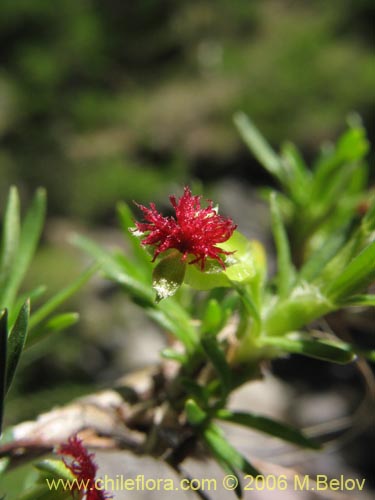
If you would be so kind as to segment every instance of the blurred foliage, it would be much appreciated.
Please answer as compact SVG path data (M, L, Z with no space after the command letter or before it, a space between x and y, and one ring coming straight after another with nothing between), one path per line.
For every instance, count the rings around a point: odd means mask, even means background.
M272 143L278 143L286 137L295 140L308 152L324 138L336 136L348 111L358 110L368 128L374 102L375 70L370 22L374 7L370 0L339 0L308 2L288 0L185 1L149 0L140 2L61 0L58 5L42 0L3 0L0 5L0 173L2 180L0 194L4 196L8 182L22 183L28 191L43 184L49 191L50 212L104 220L118 198L145 200L164 197L172 182L183 183L192 175L208 179L223 174L226 165L232 165L242 150L230 118L239 108L251 116ZM254 182L252 164L244 166L245 174ZM137 173L142 171L142 184Z

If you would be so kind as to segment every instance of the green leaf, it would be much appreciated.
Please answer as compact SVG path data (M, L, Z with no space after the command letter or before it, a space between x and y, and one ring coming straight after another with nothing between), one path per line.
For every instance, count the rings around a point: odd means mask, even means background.
M222 461L230 465L231 468L241 470L243 473L255 476L260 473L227 441L220 428L211 422L203 432L203 437L205 442L215 457L217 457Z
M43 477L49 477L54 476L52 477L64 479L70 481L76 479L72 472L68 469L62 460L47 459L42 461L35 464L35 466L43 475Z
M291 260L291 254L287 235L283 224L276 193L272 193L270 198L272 229L277 251L277 265L278 267L277 280L279 295L282 299L287 296L293 283L295 276L295 270Z
M98 265L93 265L68 286L59 292L50 299L32 314L29 325L31 331L35 327L62 304L78 291L93 275L98 269ZM31 336L33 335L31 332Z
M212 336L204 336L201 340L201 344L208 358L214 367L221 381L224 397L230 392L231 388L231 370L226 360L225 354L221 348L218 341L216 337Z
M4 219L2 241L0 259L0 289L3 288L8 277L18 248L20 231L20 203L17 189L13 186L10 189Z
M20 286L30 264L36 249L42 230L45 217L46 203L46 194L44 189L41 188L37 190L30 208L27 213L22 226L19 245L16 253L14 257L10 273L5 287L0 293L0 303L11 309L19 287Z
M271 336L276 335L282 335L286 333L299 330L315 319L320 317L337 308L333 303L324 296L319 288L314 286L304 283L293 290L288 298L277 302L270 302L265 310L262 327L263 332Z
M9 325L13 325L18 315L21 308L27 299L30 299L31 308L34 301L38 300L47 290L47 286L41 285L27 292L23 293L18 296L9 318Z
M221 249L234 253L226 257L226 268L223 272L232 283L234 282L242 285L251 282L262 269L257 264L261 263L255 258L259 256L259 249L257 245L258 242L248 240L247 238L238 231L235 231L230 239L220 245Z
M79 319L79 314L74 312L70 312L66 313L63 313L56 315L51 318L44 324L39 327L36 327L28 337L27 339L26 346L28 348L40 341L44 339L51 334L59 332L68 328L77 323Z
M215 299L210 299L208 302L204 312L202 320L201 329L202 334L216 334L220 329L223 322L224 316L224 312L219 302Z
M172 252L158 262L153 271L153 287L156 293L156 302L174 295L183 283L186 267L186 263L181 260L182 255L178 252Z
M319 449L320 445L307 437L303 433L296 429L285 424L266 417L242 412L231 412L230 410L222 409L217 411L216 416L217 418L257 430L281 439L306 448Z
M110 253L104 250L94 242L89 239L79 235L74 235L72 241L75 245L83 250L98 262L108 278L122 286L135 299L139 300L148 305L153 305L154 301L152 289L140 280L136 272L132 274L131 268L136 266L129 265L126 271L116 260Z
M351 296L349 299L341 301L340 304L347 307L356 306L366 307L375 306L375 294L369 294L367 295L359 295Z
M233 288L236 290L240 297L242 302L250 317L254 318L255 321L260 322L260 316L259 311L254 301L251 293L248 287L243 287L233 282Z
M312 254L301 268L298 276L299 280L313 281L324 268L338 252L345 242L347 237L345 228L341 227L335 231L323 241L319 249L318 249Z
M165 359L173 360L182 364L186 364L188 361L188 357L184 354L173 349L169 348L164 348L160 353L161 356Z
M193 399L188 399L185 403L185 410L188 422L192 425L194 426L198 426L203 424L207 417L207 415L205 411L203 411Z
M283 165L278 156L272 149L249 118L243 112L237 112L234 117L234 122L238 129L244 141L257 159L267 171L273 175L282 183L285 181L285 174Z
M171 304L171 300L167 302L160 302L155 309L155 307L150 307L146 309L147 314L165 330L175 335L185 346L189 352L194 351L198 344L198 338L197 331L186 316L186 312L182 310L183 315L178 314L180 309L177 304Z
M361 291L371 284L375 279L375 241L373 241L356 256L338 276L323 289L325 294L333 301L338 301L342 299L349 298L350 295Z
M0 311L0 437L2 433L2 425L4 409L4 402L6 391L6 378L7 356L8 329L7 322L7 310L5 309Z
M310 192L306 188L311 178L311 174L298 150L294 144L288 142L282 145L281 154L287 181L286 186L288 192L295 203L302 206L308 201Z
M299 354L326 361L342 364L346 364L352 362L356 357L348 344L337 342L332 342L327 340L307 339L302 336L295 335L295 337L264 337L259 340L264 346L270 346L285 352Z
M149 255L142 245L139 238L130 230L134 225L134 220L132 212L129 206L124 202L119 202L117 206L117 211L121 227L126 238L129 242L133 251L133 253L137 260L137 262L149 270L151 267Z
M8 392L13 379L21 355L25 345L28 329L28 325L30 310L30 303L28 299L21 309L19 314L13 327L9 334L7 352L7 361L6 384L6 392Z
M341 136L334 150L323 156L315 167L313 176L314 182L312 188L314 192L313 197L318 198L321 192L325 193L325 188L331 177L331 180L337 172L343 165L357 162L365 156L369 148L369 144L367 140L365 131L363 127L355 127L348 130Z
M211 393L208 386L204 386L200 385L191 378L182 376L179 380L186 393L192 398L196 401L200 403L204 407L208 407L210 397Z
M227 277L220 265L215 262L207 262L204 271L202 271L195 265L187 265L184 279L184 283L188 285L192 288L196 290L209 290L215 288L226 287L230 287L230 282Z

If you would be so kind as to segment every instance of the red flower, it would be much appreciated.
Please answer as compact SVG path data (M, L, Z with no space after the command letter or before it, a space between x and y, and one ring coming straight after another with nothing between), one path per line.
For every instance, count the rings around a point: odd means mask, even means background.
M136 227L140 232L149 234L142 240L142 245L151 245L156 246L153 261L161 253L173 248L182 253L182 261L186 260L189 253L196 257L189 264L201 262L201 270L203 270L207 258L216 259L225 270L225 264L219 254L226 255L234 252L227 252L215 245L224 242L230 238L237 226L232 221L221 216L216 212L211 200L206 208L201 208L200 201L201 196L193 196L189 187L185 187L183 195L177 202L175 196L170 196L170 201L175 211L175 217L164 217L157 211L154 203L150 203L150 208L138 204L145 217L146 222L136 222Z
M72 493L73 497L76 490L82 491L82 487L86 495L84 500L104 500L112 497L103 490L97 489L96 480L96 475L98 468L93 459L94 455L93 453L89 453L82 443L82 440L75 435L69 438L68 442L60 445L57 451L58 454L65 456L71 457L71 460L62 459L66 466L77 479Z

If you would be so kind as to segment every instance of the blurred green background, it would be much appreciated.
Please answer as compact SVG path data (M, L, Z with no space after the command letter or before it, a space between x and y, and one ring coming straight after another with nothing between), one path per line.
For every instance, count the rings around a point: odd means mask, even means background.
M38 185L48 188L49 218L43 244L29 276L27 285L47 283L54 292L76 275L86 262L67 243L68 232L88 228L100 242L116 241L117 234L110 232L115 223L115 204L117 200L160 201L196 178L210 189L218 182L238 178L250 188L270 181L248 153L232 123L232 116L237 109L246 112L275 147L286 138L297 143L309 160L323 140L335 139L344 128L348 112L359 112L371 137L374 131L375 74L373 29L374 5L373 0L215 0L104 0L1 0L0 9L0 210L4 209L4 200L10 184L17 184L26 203ZM111 295L111 290L100 288L101 300L90 290L70 305L83 311L83 319L77 329L49 342L26 356L7 408L8 423L37 415L42 410L88 390L93 382L105 383L126 367L126 359L117 353L123 348L124 329L150 328L135 317L134 307ZM106 298L110 297L112 306L105 310Z
M57 3L43 0L2 0L0 4L0 169L2 198L10 182L23 187L27 194L34 186L43 185L49 190L49 215L66 215L98 222L108 219L118 198L143 201L164 197L173 185L185 183L193 176L209 181L229 173L243 176L255 183L261 172L250 161L232 123L232 115L237 109L247 112L270 141L277 146L284 139L294 140L308 155L324 140L336 137L350 111L359 111L370 132L374 131L375 68L372 23L375 6L371 0L320 0L310 1L276 0L144 0L136 2L120 0L61 0Z

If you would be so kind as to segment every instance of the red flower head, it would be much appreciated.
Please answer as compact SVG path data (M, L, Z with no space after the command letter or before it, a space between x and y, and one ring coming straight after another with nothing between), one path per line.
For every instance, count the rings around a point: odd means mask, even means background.
M58 454L70 457L69 461L63 458L63 461L66 466L77 479L75 487L72 491L72 496L78 490L81 492L84 484L85 500L103 500L111 498L105 491L97 488L96 482L96 475L98 468L93 459L94 455L93 453L89 453L82 443L82 440L75 435L69 438L68 442L60 445L57 451Z
M150 208L138 204L145 217L146 222L136 222L136 228L143 233L148 233L142 241L142 245L151 245L156 246L153 261L161 253L173 248L182 253L182 261L186 260L189 253L196 257L189 264L201 262L201 270L203 270L207 258L216 259L225 270L225 264L219 254L226 255L233 253L225 251L216 245L227 241L237 227L231 219L220 216L213 207L213 202L209 200L207 208L201 208L200 201L201 196L193 196L189 187L185 187L183 195L177 202L175 196L170 196L170 201L175 211L175 217L164 217L157 211L154 203L150 203Z

